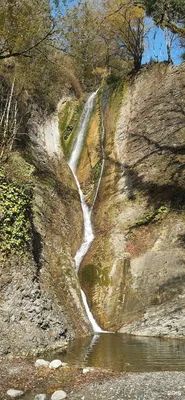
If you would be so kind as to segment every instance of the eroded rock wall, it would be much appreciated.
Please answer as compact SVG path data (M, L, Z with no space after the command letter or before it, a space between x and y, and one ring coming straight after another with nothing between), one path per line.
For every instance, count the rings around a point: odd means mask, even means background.
M41 130L39 121L31 121L29 132L29 140L24 151L13 153L3 167L6 179L18 185L29 184L33 189L31 213L28 218L31 228L31 250L25 250L25 254L14 254L5 259L1 259L0 269L1 287L1 313L0 320L1 340L0 355L37 353L46 349L64 346L66 339L91 334L91 328L82 303L78 278L75 270L73 258L82 241L83 233L83 220L80 202L75 181L59 147L59 140L57 128L57 116L53 116L55 120L47 122ZM53 143L57 145L53 149Z
M96 237L89 252L84 259L80 272L80 279L87 294L95 316L102 328L137 334L180 336L184 336L185 276L185 254L184 249L185 227L185 145L185 63L178 67L173 67L166 64L157 64L150 68L143 69L137 76L130 78L123 86L111 91L111 88L104 96L108 98L104 116L106 133L105 150L105 169L94 211L94 224Z

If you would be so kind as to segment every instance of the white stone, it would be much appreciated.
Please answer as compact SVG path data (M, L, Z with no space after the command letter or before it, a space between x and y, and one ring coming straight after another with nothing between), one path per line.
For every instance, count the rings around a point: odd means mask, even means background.
M83 373L85 374L91 372L95 371L94 370L94 368L92 367L87 367L83 369Z
M24 392L20 390L9 389L7 392L7 395L13 398L17 398L22 396L23 394L24 396Z
M62 366L62 362L59 360L54 360L49 364L49 368L52 369L56 369Z
M37 394L34 398L34 400L46 400L47 397L46 394Z
M66 398L67 396L67 395L63 390L59 390L55 392L54 392L51 397L51 400L62 400Z
M38 367L36 368L43 366L48 367L49 366L49 362L43 359L37 359L35 363L35 367Z

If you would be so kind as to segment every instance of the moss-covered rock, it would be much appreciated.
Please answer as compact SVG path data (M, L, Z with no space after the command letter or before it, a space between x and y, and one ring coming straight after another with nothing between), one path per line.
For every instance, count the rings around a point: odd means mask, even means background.
M76 137L77 132L80 121L82 115L85 99L84 97L78 100L69 98L60 105L59 112L59 128L61 136L61 142L64 153L67 159L69 159Z

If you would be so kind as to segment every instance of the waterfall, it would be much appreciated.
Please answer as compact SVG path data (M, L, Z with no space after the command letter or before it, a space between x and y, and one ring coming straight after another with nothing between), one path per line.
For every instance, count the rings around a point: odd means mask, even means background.
M80 124L77 134L77 139L74 146L71 156L68 163L75 178L79 193L82 209L84 221L84 237L83 242L81 246L77 252L75 256L75 260L76 270L78 271L80 265L85 255L89 249L94 238L94 235L91 220L91 213L92 209L89 209L88 205L87 205L79 183L76 174L76 169L77 165L82 149L85 137L86 131L92 112L96 95L99 89L90 95L85 105ZM94 318L89 308L85 294L81 289L82 298L87 315L94 331L95 332L103 332L103 330L99 327ZM100 181L98 183L100 186Z
M88 99L84 107L84 109L82 114L81 121L79 129L77 133L77 139L74 146L69 162L69 165L73 173L75 173L77 164L80 156L84 141L84 137L86 132L86 130L93 108L94 104L94 100L99 89L97 89L97 91L91 94Z

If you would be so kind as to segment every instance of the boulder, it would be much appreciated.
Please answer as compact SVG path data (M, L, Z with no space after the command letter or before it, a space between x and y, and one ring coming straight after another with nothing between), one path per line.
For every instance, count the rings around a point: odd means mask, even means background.
M37 368L42 366L47 367L48 367L50 363L47 361L43 359L37 359L35 363L35 367L37 367Z
M49 368L52 369L56 369L62 366L62 362L59 360L54 360L49 364Z
M46 394L37 394L34 398L34 400L46 400L47 397Z
M66 398L67 396L67 395L63 390L59 390L55 392L54 392L51 397L51 400L62 400Z
M24 392L20 390L10 389L7 391L7 395L11 397L12 398L18 398L24 395Z

